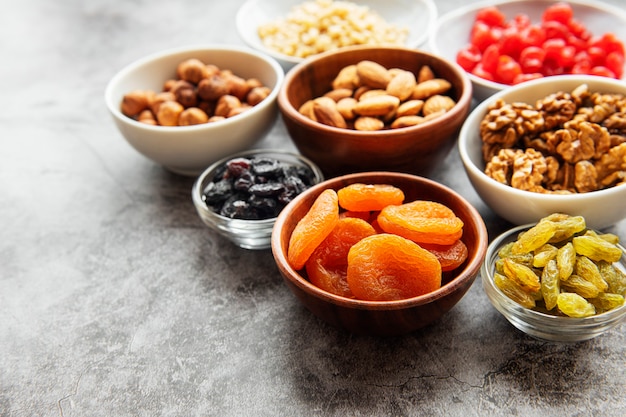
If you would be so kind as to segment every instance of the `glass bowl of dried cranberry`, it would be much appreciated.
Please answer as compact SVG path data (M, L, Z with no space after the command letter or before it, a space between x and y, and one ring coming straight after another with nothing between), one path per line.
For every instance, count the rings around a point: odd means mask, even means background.
M572 343L592 339L619 327L626 316L626 305L623 300L626 295L626 249L620 244L618 235L600 232L587 227L584 217L556 213L542 218L539 222L515 227L495 238L489 245L481 271L483 288L493 306L517 329L537 339L558 342Z
M626 39L626 13L623 8L598 1L580 0L496 0L489 2L480 2L455 9L439 18L429 36L429 47L433 52L459 64L467 73L472 82L474 99L481 101L497 92L530 79L563 74L579 74L598 75L624 80L624 43Z
M272 230L277 216L284 207L299 194L324 179L321 171L311 160L298 154L283 150L271 149L254 149L231 155L216 162L207 168L197 179L192 188L192 199L199 217L210 228L243 249L269 249Z

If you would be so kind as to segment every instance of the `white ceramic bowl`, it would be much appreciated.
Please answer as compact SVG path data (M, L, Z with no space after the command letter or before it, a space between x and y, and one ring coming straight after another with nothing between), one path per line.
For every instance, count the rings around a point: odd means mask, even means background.
M249 0L239 8L236 18L236 25L240 36L246 44L275 58L283 67L287 71L295 65L303 61L303 59L279 53L268 48L263 44L258 34L258 29L260 25L273 22L280 18L286 18L289 12L297 5L314 0ZM363 0L354 3L369 7L370 11L375 12L383 18L387 23L407 28L409 32L405 47L416 48L426 43L430 31L437 19L437 9L433 0Z
M563 316L557 316L533 310L522 306L505 295L495 284L493 278L495 270L495 262L498 258L498 251L508 243L515 240L520 232L528 229L535 224L529 224L516 227L502 234L492 241L487 250L485 260L481 268L481 274L483 287L492 305L514 326L525 333L538 339L559 342L577 342L594 338L606 332L621 323L626 315L626 304L613 310L593 316L581 318L575 318ZM626 271L626 252L617 265L622 271ZM621 246L622 251L626 250Z
M566 195L544 194L520 190L498 182L484 173L485 164L483 160L481 149L482 142L479 131L479 125L487 111L488 104L499 98L507 102L522 102L532 104L548 95L559 91L570 92L578 85L586 83L591 91L619 93L626 94L626 82L597 76L575 75L564 75L544 78L523 83L497 93L476 107L467 118L461 129L458 144L461 159L469 179L478 194L495 213L514 224L518 225L536 222L547 215L558 212L584 216L590 228L601 229L614 224L626 217L626 186L617 186L597 191Z
M191 46L159 52L135 61L117 73L109 82L105 91L105 101L109 111L117 127L129 144L140 153L171 171L179 174L196 176L212 163L228 155L248 149L267 134L276 121L278 113L276 99L284 77L284 72L278 63L272 58L246 47L225 45L213 45L211 46ZM230 69L235 74L245 78L256 78L271 89L269 96L251 109L241 114L219 122L188 126L154 126L138 122L121 113L120 104L125 94L135 89L148 89L157 92L162 91L164 82L175 77L177 64L189 58L197 58L208 64L212 63L223 69Z
M533 23L539 23L543 12L549 5L560 2L560 0L514 0L510 1L496 0L490 0L476 3L472 3L449 12L439 18L429 35L428 46L433 52L455 62L457 52L469 43L471 28L473 24L476 12L485 7L495 5L505 14L508 20L520 13L527 14ZM572 8L575 18L583 23L592 34L598 36L608 32L613 32L621 41L626 42L626 10L597 1L582 0L566 1ZM478 101L482 101L493 94L509 86L486 80L469 73L473 86L473 95Z
M253 149L227 156L211 165L198 177L192 188L192 201L201 220L211 229L240 247L245 249L260 250L269 248L273 228L277 217L258 220L235 219L221 215L208 207L203 198L203 192L207 185L223 172L224 165L233 158L270 158L278 161L284 166L304 167L309 169L311 174L311 186L315 185L324 180L322 172L312 161L298 154L278 149Z

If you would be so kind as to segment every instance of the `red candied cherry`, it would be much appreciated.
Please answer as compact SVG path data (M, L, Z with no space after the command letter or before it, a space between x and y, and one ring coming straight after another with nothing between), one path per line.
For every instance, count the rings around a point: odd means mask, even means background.
M522 71L519 63L511 57L506 55L501 55L498 59L498 65L496 69L496 80L502 83L507 84L512 84L515 77L522 73Z
M501 54L499 48L497 44L492 44L486 48L483 52L481 61L483 69L493 74L496 70L498 63L498 59Z
M560 2L553 5L547 7L544 11L542 15L542 21L554 21L566 24L572 20L573 16L573 11L571 7L568 3L564 2Z
M483 51L490 45L497 42L501 35L501 29L497 28L493 28L484 23L479 21L475 23L472 27L470 38L470 43L478 47L481 52Z
M604 50L605 54L613 52L620 53L623 57L625 54L624 43L620 41L614 33L610 33L606 33L600 37L593 38L590 42L590 46L597 46Z
M502 32L502 37L500 38L499 45L500 53L503 55L508 55L516 59L518 58L522 50L526 45L522 34L517 28L513 28L509 27Z
M605 62L605 66L615 74L615 78L621 78L624 72L624 68L625 60L624 56L615 51L609 53L606 57Z
M527 28L523 30L523 37L527 45L540 46L544 43L547 38L544 30L540 26L536 25L532 25Z
M543 78L543 74L536 72L532 73L523 73L519 74L514 78L513 83L515 85L523 82L541 78Z
M491 27L504 27L506 22L506 16L495 6L487 6L478 11L475 17L475 21L480 21L486 24Z
M519 62L524 72L527 73L540 72L546 55L545 51L541 48L536 46L528 46L521 51L519 58Z
M456 60L459 65L467 72L471 72L474 67L481 61L481 53L479 49L474 45L470 44L463 48L457 53Z
M592 75L602 76L612 78L616 78L615 73L606 67L604 66L595 66L590 69L589 74Z
M470 73L482 79L489 81L495 81L495 78L492 72L485 70L482 64L483 63L478 63Z
M542 22L541 27L545 33L546 39L551 39L555 38L566 39L570 33L568 27L564 24L557 21L545 21L547 22Z

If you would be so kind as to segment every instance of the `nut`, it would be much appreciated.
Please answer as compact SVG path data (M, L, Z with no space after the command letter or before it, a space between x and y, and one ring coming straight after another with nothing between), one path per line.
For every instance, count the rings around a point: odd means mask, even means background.
M183 112L184 108L181 104L175 101L164 101L159 107L157 114L157 120L161 126L177 126L179 117L182 112Z
M355 113L362 116L384 116L392 112L396 111L401 101L397 97L386 94L384 95L378 95L366 98L358 101L354 109Z
M214 114L214 115L226 117L227 118L232 111L242 105L240 100L235 96L226 94L222 96L218 99Z
M346 88L352 90L356 88L360 84L359 79L357 73L357 68L355 64L349 65L341 69L331 84L333 89Z
M336 102L330 98L326 97L320 97L313 100L312 109L316 120L319 122L329 126L341 128L347 128L347 125L341 113L338 111Z
M339 88L329 91L323 95L332 99L336 102L337 102L343 98L351 97L353 92L353 90L352 89L344 88Z
M185 126L201 124L208 122L208 115L204 111L199 108L195 107L191 107L186 109L179 115L178 124L181 126Z
M444 94L449 91L451 87L451 83L444 79L439 78L435 78L418 83L414 88L412 94L412 99L425 99L434 95L439 94Z
M337 102L337 109L345 120L353 120L356 116L354 109L357 103L356 99L351 97L347 97L342 99Z
M448 111L454 107L456 103L453 99L448 96L437 94L430 97L424 102L423 106L422 111L425 116L443 111L444 112Z
M410 97L414 88L416 85L416 80L415 76L412 72L408 71L400 71L390 80L386 88L386 92L391 95L398 97L400 101L404 101Z
M268 87L262 86L256 86L251 89L246 98L246 102L252 106L254 106L258 104L270 95L271 91Z
M366 116L362 116L357 118L354 123L355 129L361 131L376 131L384 129L384 122L378 118Z
M425 118L421 116L413 115L402 116L397 118L392 122L391 127L395 129L396 128L408 127L418 125L424 122Z
M198 85L198 96L204 100L210 101L219 99L222 96L228 94L229 90L229 87L226 81L222 76L218 75L214 75L206 79L202 79Z
M205 64L198 59L192 58L184 61L180 63L177 67L177 75L179 79L195 84L198 84L199 81L204 78L208 75L208 71Z
M418 115L422 109L425 101L419 100L409 100L400 104L398 108L396 113L396 117L399 117L413 115Z
M154 97L154 92L143 90L136 90L131 92L124 95L122 100L121 109L122 113L127 116L131 117L135 116L139 114L144 110L148 108L151 101Z
M378 88L385 89L390 81L391 80L391 76L385 67L373 61L363 60L356 64L356 71L361 84L374 88Z

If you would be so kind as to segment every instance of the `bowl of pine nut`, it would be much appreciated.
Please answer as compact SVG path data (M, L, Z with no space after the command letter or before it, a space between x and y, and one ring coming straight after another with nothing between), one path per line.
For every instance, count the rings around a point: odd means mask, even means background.
M350 1L330 0L248 0L240 8L236 17L236 25L240 37L249 46L273 57L287 71L307 57L328 51L354 45L419 47L426 43L430 29L437 22L437 9L434 0L365 0L354 3Z

